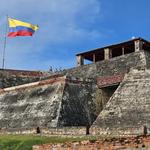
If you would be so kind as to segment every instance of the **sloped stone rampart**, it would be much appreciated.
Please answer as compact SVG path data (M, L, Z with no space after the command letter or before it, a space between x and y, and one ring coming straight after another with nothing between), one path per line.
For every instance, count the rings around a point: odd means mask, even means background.
M96 108L95 93L96 88L94 84L91 82L87 81L73 80L67 79L67 81L64 88L64 91L62 99L62 106L60 110L60 115L58 121L59 126L87 126L91 125L96 118L97 114L95 112Z
M3 89L0 92L0 128L5 129L36 128L36 127L45 128L68 126L81 126L81 125L85 126L90 124L96 119L96 114L94 114L96 106L95 107L93 84L88 81L72 80L65 76L61 77L44 80L37 82L9 88Z
M29 128L33 127L44 126L44 125L48 127L51 126L57 126L58 115L59 113L61 103L62 95L64 88L65 81L60 81L62 82L59 82L40 84L32 86L33 83L28 86L14 89L14 88L5 91L5 88L4 90L0 95L0 127L3 128Z
M138 70L134 69L126 75L123 81L119 86L102 111L99 115L95 122L93 124L91 128L92 131L92 128L99 128L99 131L105 131L106 134L115 131L116 133L122 130L135 128L139 128L139 134L140 132L140 128L146 126L147 130L149 130L150 128L150 101L149 103L150 97L150 91L149 93L150 85L150 70ZM101 132L98 133L101 134Z

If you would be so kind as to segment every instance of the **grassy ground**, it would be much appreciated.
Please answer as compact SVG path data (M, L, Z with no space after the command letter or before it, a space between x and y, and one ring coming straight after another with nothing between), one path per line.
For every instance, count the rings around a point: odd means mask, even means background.
M49 143L61 143L69 141L76 141L89 140L87 139L91 140L95 140L97 138L88 136L78 137L66 137L54 136L48 137L42 136L38 135L40 136L30 135L0 135L0 150L32 150L32 146L35 145Z

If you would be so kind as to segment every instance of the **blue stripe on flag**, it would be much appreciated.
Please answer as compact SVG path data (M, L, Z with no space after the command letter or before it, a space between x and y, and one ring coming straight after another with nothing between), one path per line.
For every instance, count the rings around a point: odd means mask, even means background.
M34 33L35 31L31 28L26 27L22 26L17 26L15 27L9 27L9 32L13 32L22 31L28 31Z

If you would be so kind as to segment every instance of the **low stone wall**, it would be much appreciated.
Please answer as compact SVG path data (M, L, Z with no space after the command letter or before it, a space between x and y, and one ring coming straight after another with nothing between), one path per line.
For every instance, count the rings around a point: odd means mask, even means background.
M109 128L104 129L99 127L91 127L90 130L90 134L93 135L97 135L112 136L118 136L125 137L123 136L127 137L125 136L131 136L144 135L145 133L144 134L144 129L143 127L125 128L122 129L120 128L109 129ZM150 134L147 132L146 130L147 134Z
M21 70L5 69L0 69L0 73L10 75L23 76L27 76L36 77L43 76L43 72L39 71L35 71Z
M18 128L12 129L2 129L0 130L0 134L34 134L51 135L62 135L60 136L67 135L73 135L78 136L83 135L87 135L88 131L88 128L84 126L81 126L77 127L69 127L51 128L32 128L28 129L24 128L16 129ZM105 129L105 130L101 128L97 127L93 127L89 129L89 133L90 135L94 135L112 137L126 137L144 135L144 129L143 127L131 128L121 129L117 128L109 130L110 129ZM148 129L147 131L147 135L150 135L150 133Z
M0 88L4 88L20 85L33 82L37 81L41 80L40 79L43 75L43 73L39 71L27 71L19 70L3 69L5 70L0 69Z
M41 129L41 133L43 134L56 135L86 135L86 127L63 127L61 128L55 128L45 129Z
M14 86L21 85L28 83L39 81L39 80L43 80L49 77L49 76L53 76L54 73L52 72L36 71L19 70L7 69L0 69L0 88L5 88Z
M86 127L64 127L60 128L36 128L24 129L26 128L18 129L2 129L0 130L0 134L36 134L51 135L86 135L86 131L87 131Z
M18 135L21 134L36 134L37 133L37 129L33 128L29 129L0 129L0 133L1 135L6 134Z

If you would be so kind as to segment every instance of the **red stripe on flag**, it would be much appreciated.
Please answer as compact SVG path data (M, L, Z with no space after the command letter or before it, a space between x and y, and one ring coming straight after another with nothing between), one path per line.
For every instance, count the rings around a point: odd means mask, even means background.
M32 36L34 34L32 32L21 30L23 31L12 32L8 33L8 37L12 37L21 36Z

